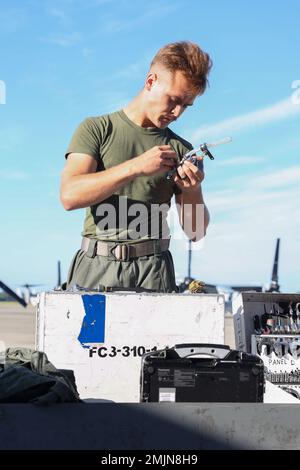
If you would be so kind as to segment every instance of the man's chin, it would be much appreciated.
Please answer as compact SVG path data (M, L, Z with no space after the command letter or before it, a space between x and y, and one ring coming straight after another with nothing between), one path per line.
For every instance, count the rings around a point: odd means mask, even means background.
M158 121L158 126L156 127L163 128L161 129L168 127L168 125L169 125L171 121L170 120L162 119Z

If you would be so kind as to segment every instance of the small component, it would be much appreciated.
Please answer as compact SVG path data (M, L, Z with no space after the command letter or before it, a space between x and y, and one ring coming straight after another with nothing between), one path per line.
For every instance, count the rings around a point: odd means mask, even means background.
M207 144L206 143L202 143L198 148L195 148L186 153L182 158L177 167L175 167L168 171L168 172L166 177L169 181L176 172L179 165L180 167L184 162L188 160L195 164L197 163L197 155L196 157L197 152L202 152L202 157L208 156L211 160L214 160L214 156L212 154L208 149L210 147L214 147L218 145L228 143L232 141L232 137L227 137L219 141Z
M296 318L297 333L300 333L300 307L299 309L300 303L297 303L295 307L296 316L297 320Z
M270 326L267 325L268 320L271 320L270 316L267 312L266 310L266 306L264 304L264 313L261 317L261 325L263 334L268 334L272 333L272 327L270 330Z
M290 353L294 359L299 359L300 355L300 342L295 339L290 343L289 348Z
M257 351L260 356L263 352L264 355L270 355L272 351L272 346L270 341L269 338L264 338L260 337L259 339L258 337L257 347Z
M254 330L255 334L256 334L260 335L262 331L261 326L260 319L259 315L255 315L253 318L254 326Z
M273 346L274 353L280 358L283 356L283 349L281 343L278 341L276 341Z
M201 281L195 280L194 280L189 284L188 289L191 293L201 293L203 292L205 287L205 283Z

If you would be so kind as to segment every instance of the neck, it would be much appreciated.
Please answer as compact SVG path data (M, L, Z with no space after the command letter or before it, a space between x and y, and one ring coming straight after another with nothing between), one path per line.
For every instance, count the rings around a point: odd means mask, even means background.
M125 107L123 109L128 118L136 124L142 127L153 127L153 125L148 119L144 110L145 109L144 98L143 93L141 92Z

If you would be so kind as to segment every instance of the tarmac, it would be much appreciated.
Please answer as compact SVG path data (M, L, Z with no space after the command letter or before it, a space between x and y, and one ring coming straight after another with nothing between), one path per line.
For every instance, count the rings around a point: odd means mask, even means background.
M16 302L0 302L0 341L4 342L6 347L15 347L19 346L34 349L35 347L36 310L36 307L30 305L25 308L20 305ZM232 315L229 314L225 316L225 343L233 349L235 348L235 344L233 324Z
M20 305L16 302L0 302L0 341L5 342L5 347L16 347L18 346L30 348L34 348L35 344L36 307L30 305L25 308Z

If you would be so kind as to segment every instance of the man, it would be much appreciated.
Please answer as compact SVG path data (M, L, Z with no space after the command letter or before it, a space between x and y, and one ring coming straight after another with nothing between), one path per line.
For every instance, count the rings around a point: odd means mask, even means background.
M166 222L166 214L175 193L181 226L190 239L197 240L204 236L209 220L209 215L202 196L201 183L204 177L202 161L195 165L188 161L178 168L171 180L166 178L168 171L178 165L178 161L192 146L169 129L169 124L179 118L186 108L193 105L195 99L205 91L211 63L209 56L195 44L188 42L180 42L167 45L158 51L152 62L142 90L124 109L104 116L89 118L82 122L74 134L66 154L67 161L62 174L61 189L61 201L66 210L87 208L81 249L77 252L70 266L67 283L68 288L75 285L94 289L114 287L147 289L159 292L177 292L173 262L169 248L169 234ZM199 207L205 210L201 221L197 216Z

